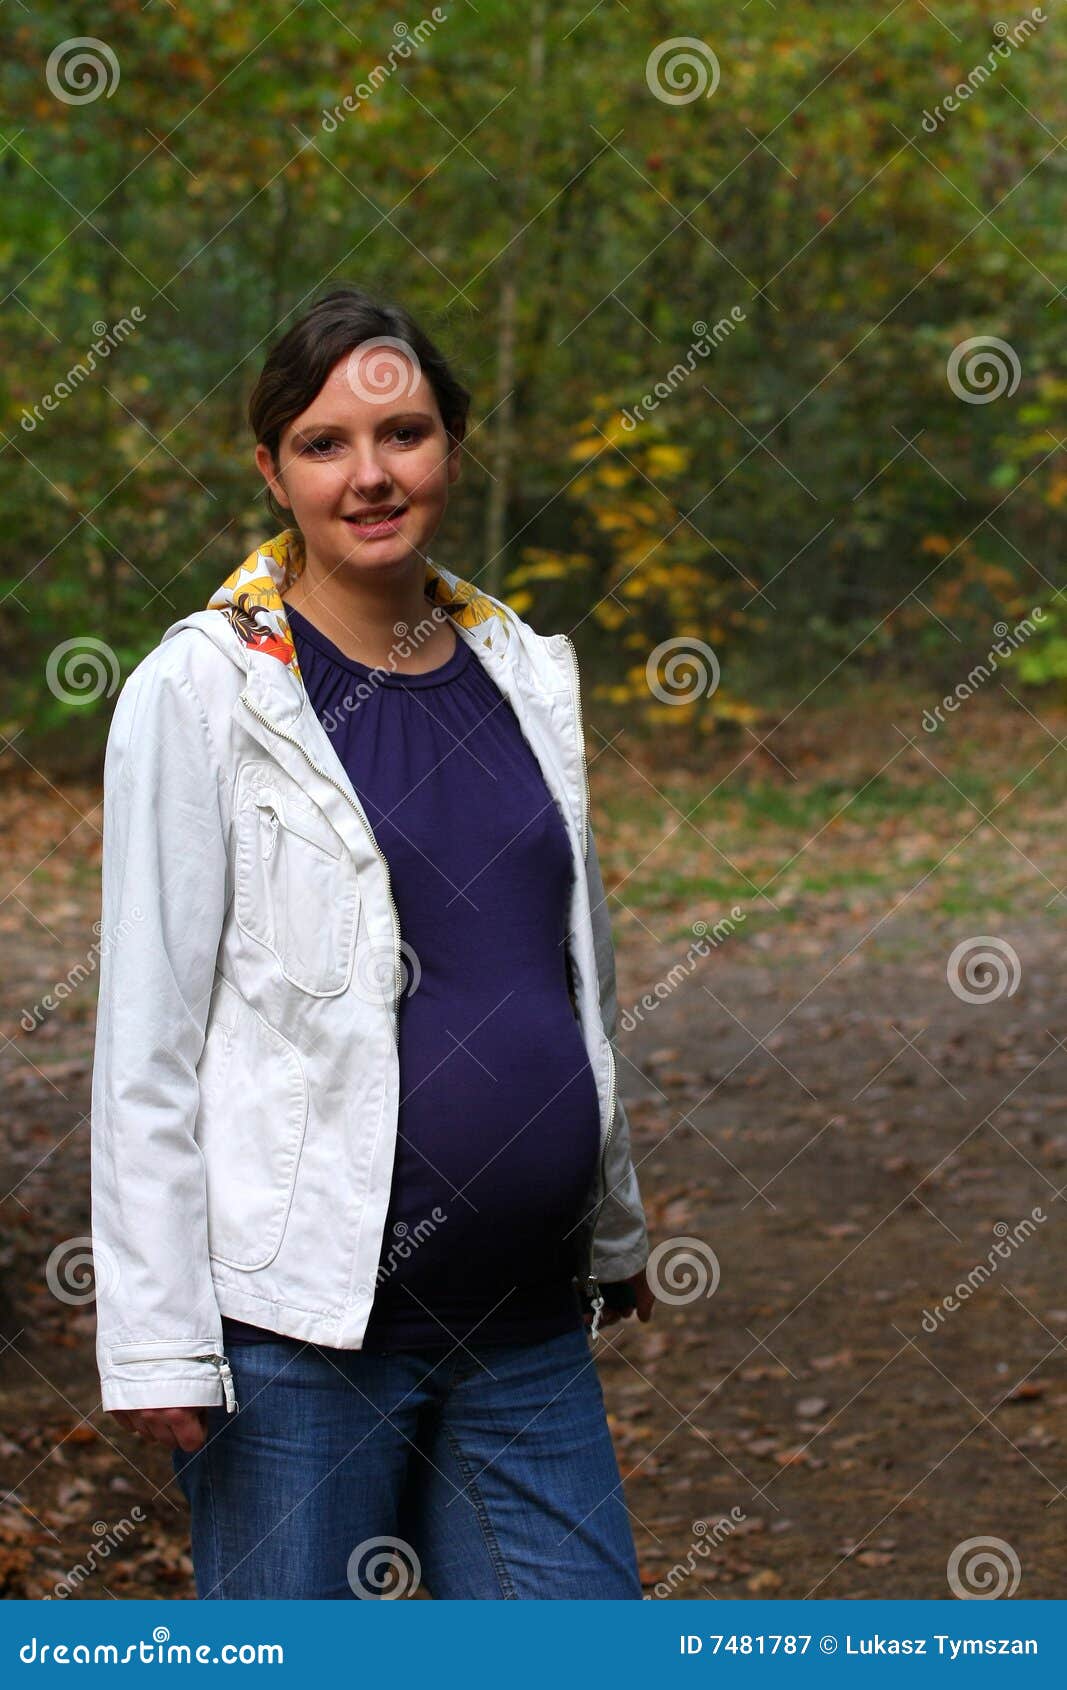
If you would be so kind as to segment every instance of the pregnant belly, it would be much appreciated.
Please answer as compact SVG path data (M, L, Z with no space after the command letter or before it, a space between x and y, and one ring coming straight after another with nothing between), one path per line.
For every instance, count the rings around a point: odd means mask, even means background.
M446 1272L450 1282L504 1272L530 1281L566 1269L574 1259L579 1225L587 1209L600 1149L600 1111L596 1085L580 1029L565 998L561 1007L523 1000L493 1007L472 1033L428 1001L417 1009L418 992L408 1002L401 1030L401 1097L391 1199L383 1244L383 1260L391 1245L424 1222L401 1273L406 1284L433 1287L438 1275ZM466 1022L477 1022L467 1006ZM433 1215L432 1233L424 1224Z

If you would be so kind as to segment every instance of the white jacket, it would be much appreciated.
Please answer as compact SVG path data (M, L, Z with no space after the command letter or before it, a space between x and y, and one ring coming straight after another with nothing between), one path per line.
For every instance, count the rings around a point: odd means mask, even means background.
M322 1345L359 1350L370 1316L391 1184L399 1095L396 994L402 987L401 936L385 858L301 678L281 593L305 564L301 534L290 529L255 550L200 610L174 623L128 677L117 699L105 756L100 992L92 1086L92 1216L97 1302L97 1355L104 1409L237 1404L222 1341L221 1314ZM602 1156L581 1231L589 1294L599 1309L598 1283L631 1277L649 1258L646 1226L615 1072L615 954L591 827L577 664L569 638L538 635L504 603L428 561L425 587L510 701L563 815L575 859L568 951L573 997L600 1098Z

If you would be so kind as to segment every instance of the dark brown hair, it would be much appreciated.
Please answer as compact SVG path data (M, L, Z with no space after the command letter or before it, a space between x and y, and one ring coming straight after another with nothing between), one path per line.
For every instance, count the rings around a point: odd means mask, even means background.
M318 299L271 349L249 399L248 416L256 441L265 445L278 465L280 439L287 425L310 405L336 363L364 342L386 336L410 346L433 391L447 434L454 443L463 441L472 396L454 374L442 352L405 309L392 302L376 300L359 288L347 285ZM296 525L293 512L280 506L269 488L266 501L273 517L289 527Z

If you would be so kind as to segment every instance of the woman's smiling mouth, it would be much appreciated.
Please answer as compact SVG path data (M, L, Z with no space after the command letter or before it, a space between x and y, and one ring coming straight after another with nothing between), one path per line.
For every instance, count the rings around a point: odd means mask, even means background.
M399 507L394 507L389 510L361 515L345 516L343 519L350 528L367 538L382 537L397 532L400 526L401 520L407 509L407 505Z

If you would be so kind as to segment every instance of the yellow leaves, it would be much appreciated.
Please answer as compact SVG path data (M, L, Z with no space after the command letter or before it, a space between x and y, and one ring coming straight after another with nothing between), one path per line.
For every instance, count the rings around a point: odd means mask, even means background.
M528 591L509 592L506 601L510 608L518 615L523 616L531 609L534 603L534 595Z
M628 485L632 478L632 473L626 465L617 460L597 466L597 480L604 486L618 488Z
M629 619L625 610L612 598L607 598L600 601L596 606L593 613L598 623L610 631L615 631Z
M650 475L679 475L688 468L692 452L681 447L668 445L654 445L649 447L645 455L644 466Z
M584 462L590 458L596 456L605 449L605 441L600 435L585 437L574 443L567 453L569 460L577 462Z
M940 535L929 535L924 537L920 544L920 550L929 555L943 557L950 551L952 544L950 540Z
M508 583L518 584L534 580L556 579L565 577L570 571L570 562L566 555L543 548L525 548L522 557L522 561L508 577Z

